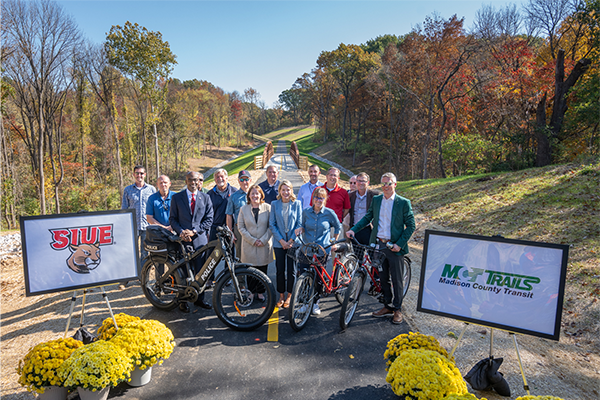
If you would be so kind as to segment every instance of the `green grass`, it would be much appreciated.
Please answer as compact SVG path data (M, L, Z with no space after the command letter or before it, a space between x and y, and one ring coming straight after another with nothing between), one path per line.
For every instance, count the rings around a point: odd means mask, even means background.
M265 146L263 145L253 150L252 150L229 163L222 167L228 172L229 175L233 175L244 169L254 169L254 157L257 156L262 155ZM204 182L205 187L215 181L212 175L208 180Z
M600 286L594 277L600 273L600 263L598 254L600 246L600 162L584 165L575 164L558 165L515 172L440 179L398 182L397 193L411 200L414 208L436 223L452 231L486 236L499 235L508 238L569 245L569 273L578 279L583 288L587 286L595 295L600 295Z
M316 127L314 126L297 126L293 127L288 127L273 131L266 134L263 136L272 141L283 140L288 140L292 141L304 136L314 134Z

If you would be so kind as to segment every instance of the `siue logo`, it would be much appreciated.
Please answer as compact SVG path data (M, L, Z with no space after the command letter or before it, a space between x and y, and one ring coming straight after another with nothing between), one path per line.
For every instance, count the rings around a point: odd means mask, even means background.
M71 253L66 262L68 267L75 272L81 274L87 274L98 267L101 262L101 250L100 246L107 245L112 245L114 241L112 224L93 226L51 229L49 230L52 236L51 248L58 251L68 248Z

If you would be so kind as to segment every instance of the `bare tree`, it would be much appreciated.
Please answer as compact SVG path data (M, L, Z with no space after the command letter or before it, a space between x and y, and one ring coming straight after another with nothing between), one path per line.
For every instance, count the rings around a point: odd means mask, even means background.
M74 53L80 42L80 35L74 20L64 12L61 6L48 0L42 0L38 2L28 2L20 0L4 0L2 4L2 28L1 35L3 45L11 50L3 62L4 69L3 74L9 81L14 90L14 101L19 113L20 120L15 128L28 148L33 174L38 178L41 215L46 213L46 207L44 165L44 157L49 147L46 142L47 138L52 138L52 130L59 128L59 124L55 124L55 118L61 113L70 79L68 72L74 58Z
M120 149L119 135L116 122L117 116L115 101L115 93L121 77L117 70L109 64L105 48L103 45L89 45L86 54L83 69L92 89L105 108L111 131L112 131L114 140L119 182L119 198L122 198L124 185Z

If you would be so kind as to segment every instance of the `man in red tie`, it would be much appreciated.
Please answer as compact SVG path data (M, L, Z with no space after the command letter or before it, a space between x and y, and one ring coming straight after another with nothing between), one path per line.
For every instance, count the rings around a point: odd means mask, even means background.
M186 241L192 242L195 250L207 244L207 236L213 221L213 208L209 196L201 191L203 183L203 175L197 172L187 172L186 179L187 188L177 193L172 196L170 216L169 220L172 227L178 235ZM192 261L195 274L199 272L203 265L206 257L200 256ZM204 294L201 294L195 304L201 308L210 309L212 306L204 301ZM185 312L189 312L189 307L187 303L180 303L180 309Z

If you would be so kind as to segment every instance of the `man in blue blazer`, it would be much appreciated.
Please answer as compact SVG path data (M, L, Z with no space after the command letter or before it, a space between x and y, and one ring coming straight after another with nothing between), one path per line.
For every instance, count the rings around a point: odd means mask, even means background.
M192 242L195 250L209 243L207 236L213 221L213 208L209 196L201 191L203 180L203 175L197 172L187 172L186 179L187 188L173 195L171 201L171 207L169 221L171 226L180 237L185 241ZM192 261L195 274L199 272L205 262L205 257L201 256ZM202 293L194 304L202 308L209 309L212 306L204 301L204 294ZM187 303L180 303L180 309L185 312L191 311Z
M345 234L349 237L353 237L358 232L372 223L372 230L369 243L375 243L385 253L386 258L383 264L383 270L380 274L383 293L384 307L371 315L375 317L391 315L393 324L400 324L403 319L401 312L401 307L403 296L402 272L404 268L404 254L408 254L408 242L415 229L415 223L410 201L395 194L396 178L393 173L385 173L381 179L383 194L374 197L365 216L359 221Z

